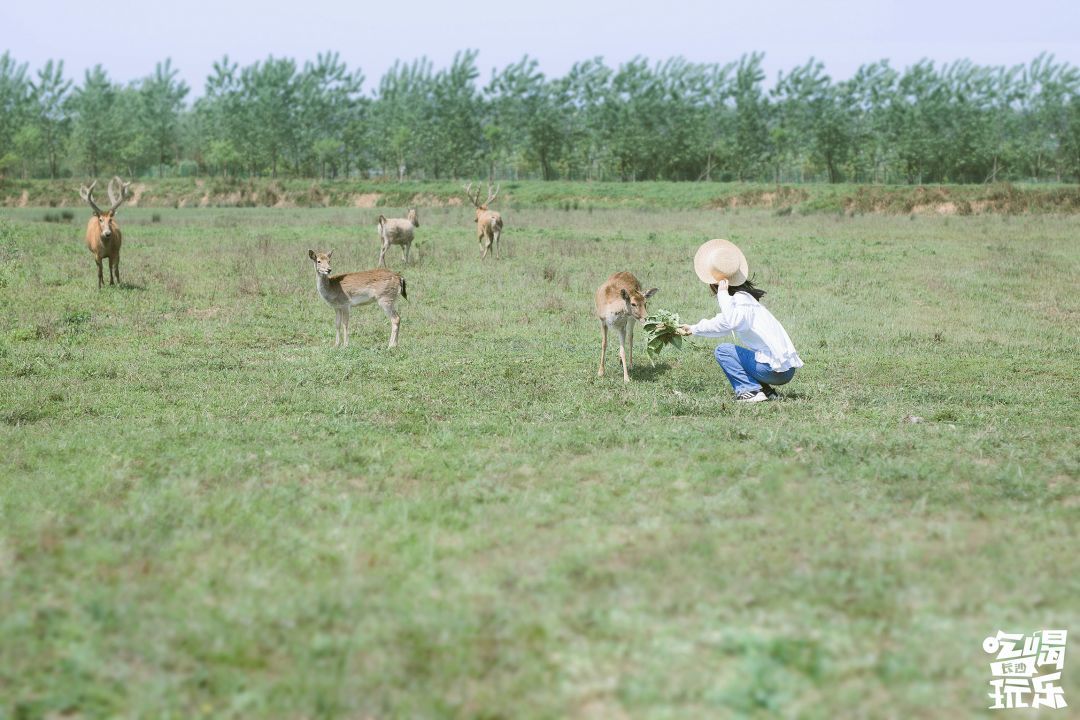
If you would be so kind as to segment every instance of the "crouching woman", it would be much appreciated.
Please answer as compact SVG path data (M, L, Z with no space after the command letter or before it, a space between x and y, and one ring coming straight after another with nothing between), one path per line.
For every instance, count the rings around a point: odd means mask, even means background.
M747 280L748 269L745 256L735 245L725 240L711 240L700 247L694 258L695 272L716 296L720 311L715 317L694 324L680 326L678 333L685 336L722 337L734 334L743 346L728 343L720 344L715 351L716 359L732 386L738 402L755 403L776 398L775 386L788 383L803 364L783 326L758 300L766 293Z

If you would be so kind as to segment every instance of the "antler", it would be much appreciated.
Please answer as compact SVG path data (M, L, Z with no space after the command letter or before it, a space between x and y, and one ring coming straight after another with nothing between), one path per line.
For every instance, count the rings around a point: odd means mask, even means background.
M102 212L95 202L92 195L93 190L97 182L96 180L88 187L84 184L80 188L80 194L83 200L87 202L92 208L96 214L102 214Z
M115 211L127 198L127 191L132 182L124 183L118 176L114 176L110 181L107 189L112 206L109 211L110 214ZM114 185L119 186L118 196L114 189Z
M497 185L494 193L491 192L491 184L492 183L488 182L488 198L485 205L490 205L495 199L498 194L499 190L501 186Z
M475 193L471 193L472 181L465 187L465 191L468 198L476 208L480 208L479 197L480 190L479 187Z

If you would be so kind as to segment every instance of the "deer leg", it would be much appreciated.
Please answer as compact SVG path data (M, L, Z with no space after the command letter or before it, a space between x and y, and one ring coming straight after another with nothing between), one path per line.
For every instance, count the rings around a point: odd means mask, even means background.
M501 260L501 233L495 230L494 237L494 241L493 241L495 248L496 258Z
M103 278L103 270L102 263L101 259L96 259L98 274L99 285L99 289L103 287L104 283Z
M378 266L381 267L385 267L385 254L388 248L388 244L384 241L382 245L379 257Z
M402 245L401 250L403 261L404 264L408 264L408 250L410 246L409 244L404 244L406 245Z
M117 285L121 285L120 272L120 263L119 254L117 254L114 264L116 281Z
M606 350L608 335L608 330L606 322L602 319L600 320L602 335L602 339L600 363L598 373L599 378L604 376L605 367L604 369L606 354Z
M342 309L342 320L343 342L343 347L347 349L349 342L349 331L350 309L347 305L346 307Z
M619 355L623 371L624 381L628 383L630 379L628 371L626 354L625 350L626 338L626 327L624 326L619 329L620 335L620 344Z
M380 305L391 322L391 332L389 344L388 348L393 348L397 346L397 342L400 324L400 316L396 310L394 302L390 300L380 300Z
M627 327L627 344L626 348L627 360L627 365L629 369L633 370L633 336L634 326L633 321L629 321Z
M337 348L340 344L341 336L341 319L342 321L341 311L339 308L335 308L335 337L333 347Z

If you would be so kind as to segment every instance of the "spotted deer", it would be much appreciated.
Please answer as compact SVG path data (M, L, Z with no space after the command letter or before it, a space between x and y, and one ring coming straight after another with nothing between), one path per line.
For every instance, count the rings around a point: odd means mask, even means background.
M470 182L465 188L466 195L475 208L478 239L483 249L481 259L485 258L494 245L493 253L496 258L500 258L500 242L503 223L500 213L490 210L488 207L496 198L500 189L498 185L492 193L490 181L488 185L488 198L482 205L479 201L480 188L474 194L471 189L473 184Z
M598 288L595 298L596 313L600 321L602 336L601 355L598 376L603 377L605 372L605 362L609 328L614 328L619 334L620 343L619 356L622 366L624 383L630 381L629 370L633 368L632 352L634 321L646 319L647 314L646 303L659 289L653 288L643 293L641 284L635 276L628 272L617 272L608 278L606 282Z
M378 263L379 267L385 267L385 254L391 245L401 245L403 261L407 266L409 262L409 257L414 236L414 228L419 228L420 226L416 209L409 209L406 219L394 218L389 220L381 214L378 219L378 228L382 246Z
M123 183L119 177L114 177L109 183L107 191L112 204L108 211L102 211L96 204L93 197L93 190L97 183L96 179L89 187L84 185L80 187L80 194L83 200L89 204L93 211L93 215L88 222L85 239L87 247L95 259L98 271L99 289L104 286L102 260L108 258L109 263L110 285L120 284L120 252L122 241L121 232L115 220L116 213L120 205L125 201L127 191L131 183Z
M309 257L315 266L318 294L336 311L334 347L348 347L350 310L352 306L369 304L376 301L391 321L390 349L397 346L400 318L396 308L398 297L407 299L406 282L402 276L389 270L378 268L372 270L332 275L330 267L332 252L319 253L309 249Z

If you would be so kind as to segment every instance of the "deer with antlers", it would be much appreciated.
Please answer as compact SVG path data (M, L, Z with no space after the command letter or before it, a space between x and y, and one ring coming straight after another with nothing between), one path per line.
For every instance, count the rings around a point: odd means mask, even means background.
M102 211L96 204L93 197L93 190L97 183L96 179L89 187L84 185L80 189L81 198L88 203L94 212L88 223L86 233L86 245L96 260L98 272L99 289L104 286L102 260L107 257L109 262L110 284L120 284L120 250L122 241L121 232L115 220L116 213L120 205L125 201L130 182L125 183L118 177L114 177L109 183L107 190L111 204L109 211Z
M497 258L501 257L499 247L503 223L500 213L488 209L489 205L496 199L499 191L498 185L492 193L490 181L488 185L488 198L482 205L479 201L480 188L474 194L471 189L471 181L465 189L466 195L476 209L476 219L478 239L483 248L481 259L485 258L494 245L493 255Z

